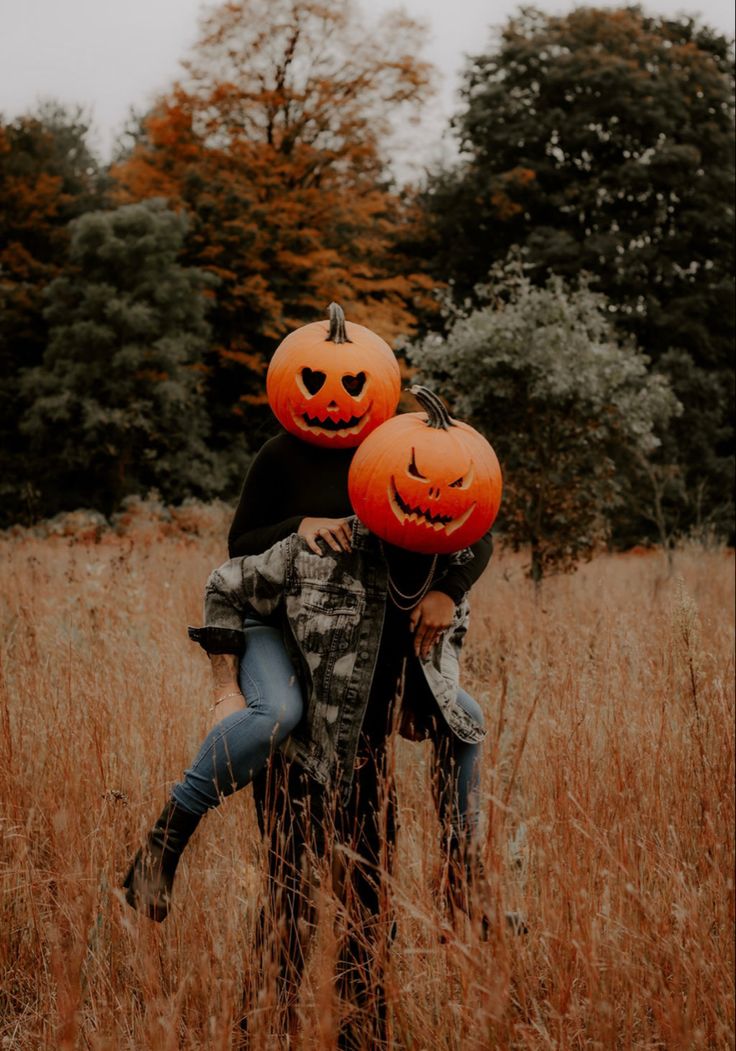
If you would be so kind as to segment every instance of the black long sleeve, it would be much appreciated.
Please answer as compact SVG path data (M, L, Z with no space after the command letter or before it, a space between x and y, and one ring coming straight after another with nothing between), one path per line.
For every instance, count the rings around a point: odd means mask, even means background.
M304 517L348 517L353 513L348 498L347 478L354 449L336 450L311 445L283 432L265 443L252 462L246 477L228 537L228 550L231 558L261 553L297 530Z
M451 565L443 577L433 585L433 589L447 594L457 604L479 578L487 566L493 552L493 541L490 529L486 534L470 547L474 557L461 565Z

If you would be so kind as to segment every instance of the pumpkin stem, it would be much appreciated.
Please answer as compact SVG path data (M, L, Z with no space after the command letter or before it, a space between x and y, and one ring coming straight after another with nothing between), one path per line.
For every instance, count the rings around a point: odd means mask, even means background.
M453 424L447 408L437 394L427 388L420 385L413 385L409 390L428 414L427 425L433 428L448 430Z
M325 341L331 341L337 344L348 343L352 342L347 335L345 324L345 317L344 312L341 306L333 301L329 306L329 331Z

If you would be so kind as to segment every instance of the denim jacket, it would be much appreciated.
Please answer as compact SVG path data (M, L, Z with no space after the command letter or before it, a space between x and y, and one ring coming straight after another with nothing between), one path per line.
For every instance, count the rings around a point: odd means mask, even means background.
M294 665L301 670L306 712L293 733L282 748L322 784L339 784L344 793L349 790L361 730L374 675L385 614L388 584L387 565L378 539L355 517L352 522L352 549L350 553L328 551L320 557L310 550L303 538L294 533L259 555L231 559L213 572L206 585L203 628L189 628L189 635L209 653L242 653L245 646L244 617L253 613L265 617L281 606L286 620L285 640ZM468 605L465 597L456 607L452 625L421 665L428 684L451 731L463 741L478 742L485 732L457 703L460 652L468 622ZM466 551L452 558L468 558Z

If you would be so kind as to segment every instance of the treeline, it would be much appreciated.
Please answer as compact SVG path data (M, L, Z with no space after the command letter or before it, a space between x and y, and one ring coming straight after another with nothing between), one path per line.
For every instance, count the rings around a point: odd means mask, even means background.
M612 532L623 541L703 530L731 534L733 364L733 56L729 41L693 20L648 17L640 8L576 10L561 18L524 8L465 69L461 102L452 124L460 149L458 161L429 172L419 186L398 188L390 172L392 129L418 111L431 91L433 70L421 60L421 30L400 12L368 27L348 0L326 6L306 0L239 0L209 11L180 82L131 128L113 164L104 168L89 150L84 115L55 106L0 124L0 490L4 525L83 505L111 513L128 495L156 487L166 500L235 496L250 455L274 429L265 402L265 368L280 339L292 328L322 316L331 299L401 348L409 362L492 437L510 482L502 527L517 542L533 541L540 566L573 559Z

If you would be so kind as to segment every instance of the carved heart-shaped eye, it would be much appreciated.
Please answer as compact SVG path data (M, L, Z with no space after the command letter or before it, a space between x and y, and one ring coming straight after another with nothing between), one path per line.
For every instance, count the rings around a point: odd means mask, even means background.
M361 393L366 382L366 373L362 371L355 375L346 374L342 378L342 384L347 393L354 397L358 397Z
M321 371L313 370L308 367L304 367L301 371L301 378L304 385L308 392L312 395L317 394L324 384L326 379L326 374Z

